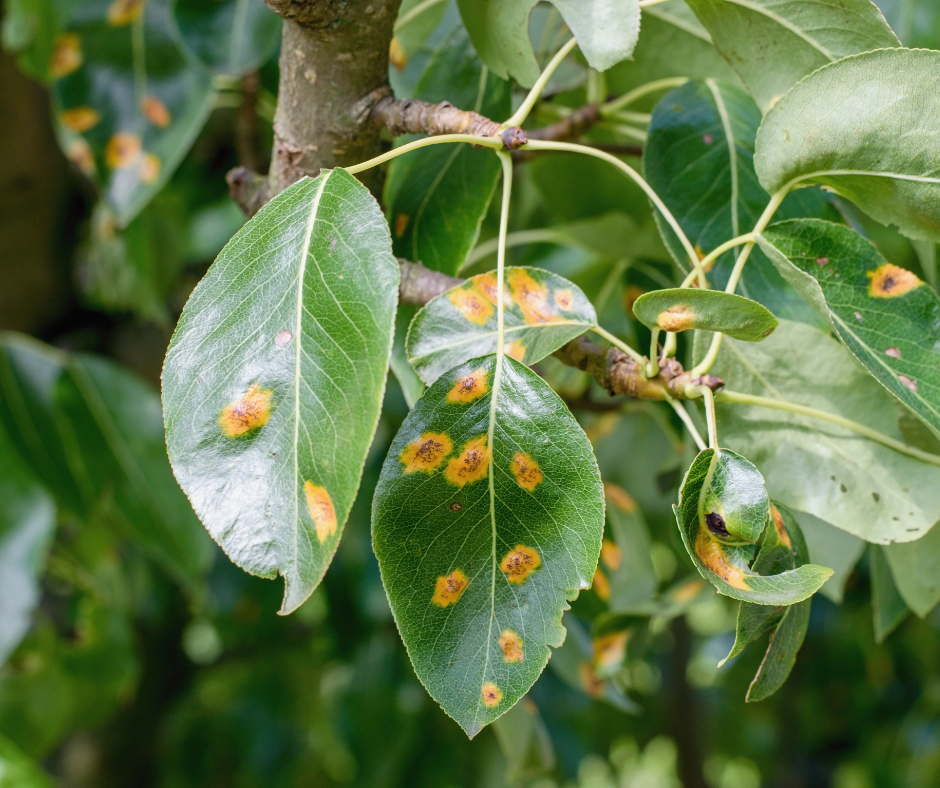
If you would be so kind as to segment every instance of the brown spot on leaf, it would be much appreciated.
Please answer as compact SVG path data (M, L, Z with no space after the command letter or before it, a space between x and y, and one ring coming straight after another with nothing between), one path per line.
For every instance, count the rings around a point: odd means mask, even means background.
M572 308L574 300L573 292L569 289L560 289L555 291L554 298L555 303L558 308L565 311L570 311Z
M145 153L141 159L138 170L141 180L145 183L153 183L158 179L161 169L161 163L159 158L153 153Z
M630 634L629 629L618 632L613 632L594 639L593 643L594 651L594 668L600 672L609 673L622 665L626 656L626 649Z
M622 550L612 541L606 538L602 540L601 551L601 559L611 570L616 571L620 566L622 562Z
M792 542L783 518L776 506L771 505L771 514L775 528L779 539L787 548L792 549Z
M728 563L723 546L704 529L700 529L695 544L696 554L705 566L711 571L723 579L726 583L739 590L749 590L745 573L741 570Z
M830 261L828 257L818 257L815 261L818 266L824 266L828 265Z
M631 318L635 317L633 307L637 299L647 291L635 284L630 284L625 291L623 300L625 309L627 313Z
M456 513L462 511L463 505L457 501L453 501L449 506L450 510Z
M918 392L918 387L916 381L904 375L898 375L898 380L906 387L913 392Z
M124 26L130 24L140 17L143 12L145 4L145 0L114 0L109 7L106 18L108 23L113 26Z
M106 147L105 154L105 161L108 167L113 169L129 167L136 162L141 152L141 140L139 136L129 133L117 133L111 137Z
M141 109L144 115L149 122L161 128L167 127L171 121L171 115L165 104L161 100L154 96L148 95L141 100Z
M448 393L446 398L449 403L469 404L487 393L488 389L486 380L489 373L482 369L478 369L458 379Z
M892 358L899 359L900 357L900 352L898 348L890 347L885 350L885 354Z
M526 322L530 324L536 324L559 321L559 317L548 303L548 288L523 269L514 269L508 274L507 279L510 289L512 300L520 309Z
M728 537L731 535L728 531L724 520L719 513L715 512L706 514L705 521L706 526L711 533L717 536L724 537Z
M100 122L100 114L92 108L87 106L79 106L61 112L59 118L63 126L76 133L82 133L89 130L95 126Z
M487 436L484 434L468 441L464 444L459 455L449 462L444 474L448 481L460 487L487 477L489 468L489 452L487 446Z
M50 77L57 78L65 76L77 70L81 65L83 61L81 46L81 40L78 34L72 33L65 33L58 36L55 40L49 66Z
M409 215L403 214L398 214L395 219L395 236L398 238L402 237L406 229L410 219Z
M662 329L671 332L679 332L694 328L694 321L697 316L688 305L674 305L660 313L657 317L657 324Z
M486 298L481 291L471 284L452 290L448 295L448 299L456 308L460 314L470 322L479 325L485 324L494 313L493 305Z
M224 434L230 438L238 437L253 430L264 426L270 418L272 391L260 388L258 384L252 384L240 397L227 405L222 411L218 420Z
M475 276L470 280L473 284L489 300L491 304L496 305L498 300L497 277L492 273L486 273ZM504 300L509 302L511 295L504 288Z
M275 337L275 346L282 347L290 342L293 336L291 331L285 329L279 332Z
M702 137L703 142L707 147L713 144L714 140L713 135L706 133Z
M403 472L409 474L418 471L423 471L429 474L442 464L446 457L451 453L453 446L451 439L444 433L426 432L410 443L400 454L400 461L404 464Z
M517 584L523 583L531 573L540 567L541 559L535 549L518 543L501 561L500 568L506 575L510 583Z
M871 297L889 298L898 297L904 295L924 283L913 273L890 263L886 263L873 271L866 272L870 280L869 293Z
M482 697L484 705L490 708L498 706L502 699L503 694L497 685L492 682L486 682L482 688Z
M504 345L504 353L518 361L523 362L525 355L526 347L519 339Z
M400 73L407 63L407 55L399 39L396 36L391 39L389 50L389 64L393 66Z
M856 311L854 313L855 318L861 322L864 322L864 318L862 314L860 312Z
M540 469L538 463L527 453L516 452L510 465L513 474L519 486L531 492L544 480L544 475Z
M523 646L523 642L520 636L512 629L504 629L498 641L504 656L504 661L508 663L515 663L522 662L524 658Z
M305 494L309 513L314 522L318 540L322 543L329 537L335 534L337 530L337 519L331 497L325 488L314 484L309 480L304 483L303 487Z
M469 584L469 580L462 570L456 569L447 575L438 577L436 582L435 591L432 597L432 603L440 607L445 608L456 603L459 599Z
M602 569L598 567L596 567L592 582L592 588L601 600L605 602L609 601L611 591L609 581Z
M605 497L608 502L617 508L628 513L633 513L637 511L638 506L634 498L624 489L618 485L610 482L603 483Z

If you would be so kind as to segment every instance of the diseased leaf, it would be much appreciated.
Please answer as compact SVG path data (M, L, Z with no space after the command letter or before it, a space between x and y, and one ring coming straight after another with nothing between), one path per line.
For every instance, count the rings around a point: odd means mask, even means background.
M8 0L4 5L2 25L2 43L5 50L17 56L17 65L32 78L45 84L49 78L49 65L52 58L56 36L61 32L64 25L67 8L61 0Z
M899 42L876 6L869 0L686 0L710 34L717 48L736 71L764 112L796 83L817 69L839 59L873 49L899 46Z
M886 545L883 551L899 593L909 608L917 615L922 618L928 615L940 601L940 573L937 568L940 563L940 528L935 527L917 541Z
M771 496L792 510L809 513L872 543L916 540L935 524L940 507L940 470L837 425L804 416L756 406L722 403L718 397L718 421L723 442L753 459L763 470ZM782 320L775 332L762 343L744 343L726 339L711 373L723 378L729 390L793 402L849 418L897 440L903 440L898 425L898 408L893 398L858 365L846 348L826 333L806 325ZM705 353L702 343L696 342L696 358Z
M393 234L394 251L397 255L449 274L455 274L476 241L481 223L491 201L500 173L499 160L491 151L476 149L465 143L426 147L397 158L390 165L384 193L384 200ZM474 110L490 118L502 118L510 114L510 84L492 74L485 74L464 29L458 26L441 44L432 57L416 89L416 98L432 102L449 101L460 109Z
M445 371L474 357L497 351L497 293L495 272L476 276L436 297L420 310L411 325L406 342L408 359L423 380L430 385ZM567 280L542 269L523 267L507 267L504 278L509 288L504 297L505 352L527 365L533 364L595 325L597 321L593 307L579 288Z
M879 382L936 431L940 431L940 297L912 272L887 262L874 245L846 227L821 221L804 220L781 223L770 227L758 240L762 248L781 273L831 325L838 335Z
M833 570L810 564L765 576L752 569L759 539L771 518L770 504L760 472L747 460L725 448L718 455L710 448L697 455L686 475L680 491L679 504L674 509L684 544L700 573L724 595L761 605L791 605L808 598L831 576Z
M940 64L940 52L926 50L884 49L848 58L819 70L791 90L766 116L756 139L755 167L762 186L772 193L801 184L822 184L851 201L882 224L896 224L903 234L916 239L940 241L940 180L936 173L936 162L940 154L940 140L934 132L940 122L940 108L931 103L937 89L936 75Z
M569 600L591 584L601 544L604 503L598 470L587 438L559 398L538 376L510 357L503 357L501 372L493 355L473 360L441 376L409 414L389 450L373 502L373 543L395 619L419 678L431 694L471 737L507 710L527 692L549 660L549 646L560 647L566 634L560 620Z
M737 295L714 290L682 289L677 288L653 291L642 295L633 303L634 314L645 326L672 332L678 332L694 329L723 332L729 336L746 341L760 341L770 334L777 325L777 321L771 312L759 303Z
M885 548L879 545L871 545L870 552L871 599L875 640L880 644L903 622L910 612L894 581L885 553Z
M312 593L329 565L354 498L379 415L391 347L400 274L383 216L368 190L339 168L294 184L269 203L233 237L189 299L171 343L163 371L163 395L168 449L176 476L208 531L235 563L254 575L286 578L282 614L292 612Z

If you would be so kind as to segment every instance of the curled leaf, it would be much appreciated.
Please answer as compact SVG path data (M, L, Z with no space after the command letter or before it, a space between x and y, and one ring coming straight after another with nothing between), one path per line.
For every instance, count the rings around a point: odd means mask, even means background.
M770 334L778 325L778 321L768 309L755 301L733 294L712 290L701 290L690 288L671 288L643 294L634 303L633 310L636 317L648 327L674 332L698 329L724 333L734 338L749 341L760 341Z

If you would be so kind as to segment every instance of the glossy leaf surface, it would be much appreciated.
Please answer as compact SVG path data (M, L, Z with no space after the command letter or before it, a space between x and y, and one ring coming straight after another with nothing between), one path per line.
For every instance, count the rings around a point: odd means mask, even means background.
M718 458L711 448L697 455L685 477L680 491L679 504L674 509L684 544L700 573L724 595L761 605L791 605L806 599L818 590L833 572L826 568L810 564L764 576L752 568L759 539L771 518L770 505L761 475L754 465L730 450L722 449Z
M488 273L476 276L435 298L420 310L411 325L406 343L408 359L425 382L431 384L445 371L479 355L497 351L496 274ZM508 285L504 300L505 352L527 365L533 364L597 324L594 308L579 288L564 278L538 268L510 267L505 270L505 281Z
M672 288L649 292L642 295L635 301L633 307L634 315L646 326L672 332L678 332L694 329L723 332L729 336L746 341L760 341L770 334L777 325L777 320L767 308L756 302L740 296L719 291L688 288Z
M284 576L286 585L282 613L291 612L311 594L329 565L354 498L379 415L392 341L399 275L382 212L366 189L342 169L296 183L268 204L234 236L194 292L181 317L163 368L163 393L168 449L176 476L207 529L235 563L247 571L265 577Z
M940 180L935 172L940 146L935 131L940 120L940 109L929 101L936 94L940 52L924 50L888 49L858 55L825 67L798 85L767 113L757 137L755 165L761 184L771 193L798 183L821 183L851 201L882 224L896 224L902 233L915 239L940 240Z
M911 272L887 262L874 245L846 227L819 221L792 221L772 226L759 240L761 247L783 275L832 326L838 335L872 374L893 394L935 430L940 431L940 300L935 291Z
M409 414L389 450L373 503L373 543L396 622L419 678L431 694L471 737L515 704L533 684L549 659L549 646L559 647L566 636L560 620L568 601L590 585L600 551L605 507L598 470L587 438L558 396L536 374L506 355L500 380L496 382L495 355L473 360L441 376Z
M899 46L899 42L876 6L868 0L686 0L710 33L717 48L737 72L762 109L766 111L797 82L817 69L843 57L874 49Z

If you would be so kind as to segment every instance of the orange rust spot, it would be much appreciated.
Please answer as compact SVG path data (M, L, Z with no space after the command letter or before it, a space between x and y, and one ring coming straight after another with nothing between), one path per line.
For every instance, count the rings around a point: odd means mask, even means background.
M789 534L787 530L782 516L776 506L771 505L771 513L776 531L781 542L788 548L792 550L792 542Z
M109 7L106 18L108 23L113 26L125 26L133 22L140 17L143 12L145 4L145 0L114 0Z
M621 566L622 560L622 551L615 543L606 538L602 540L601 553L601 559L611 570L616 571Z
M618 485L610 482L603 482L605 496L608 502L617 508L628 513L633 513L637 511L638 506L634 498L624 489Z
M694 248L697 258L700 263L707 255L703 250L700 245L696 244Z
M694 327L693 323L696 315L687 305L675 305L661 312L657 317L657 323L661 329L671 332L679 332L687 330Z
M555 291L554 298L554 302L558 308L565 311L569 311L572 309L574 300L573 292L569 289L561 289Z
M144 115L149 122L159 127L164 128L170 124L171 120L171 115L165 104L161 100L154 96L148 95L141 100L141 109Z
M403 472L408 474L420 471L430 473L439 466L452 451L453 443L447 434L427 432L423 434L408 445L400 454L400 459L404 466Z
M92 108L87 106L81 106L62 111L59 117L63 126L76 133L81 133L89 130L99 123L100 119L99 113Z
M239 398L233 401L224 408L219 417L219 423L224 434L231 438L237 437L257 428L264 426L269 420L273 391L262 389L256 384L252 384Z
M523 646L523 642L520 636L512 629L504 629L498 641L501 649L504 655L504 661L508 663L515 663L522 662L524 658Z
M330 495L324 487L315 485L309 480L304 483L303 488L306 496L309 513L314 522L318 540L322 543L330 536L334 535L337 530L337 521L334 507Z
M395 67L397 71L401 72L407 63L407 55L397 36L394 36L391 41L389 51L389 64Z
M447 401L452 403L469 404L488 392L486 380L488 373L481 368L471 373L458 379L447 395Z
M491 273L486 273L475 276L470 280L484 295L491 304L496 305L498 300L497 278L495 274ZM511 298L510 294L504 287L504 301L508 302Z
M497 685L492 682L486 682L482 688L482 696L484 705L491 708L498 706L502 699L503 694Z
M95 165L93 153L87 141L81 138L78 138L69 143L66 153L67 158L75 164L85 175L92 176L95 171Z
M489 468L489 453L487 445L487 436L484 434L468 441L464 444L459 455L450 461L444 472L445 478L450 482L460 487L487 477Z
M745 573L727 562L723 548L704 528L700 528L695 545L696 553L705 566L720 577L729 585L740 590L750 590Z
M137 135L126 133L117 133L111 137L106 147L105 154L105 160L108 167L113 168L124 168L130 166L136 162L141 152L141 140Z
M622 665L626 656L626 649L630 633L628 629L620 632L614 632L597 638L593 640L594 654L594 668L608 672L615 669Z
M437 578L435 591L432 597L432 603L440 607L445 608L456 603L459 599L469 584L469 580L462 570L456 569L446 576L441 576Z
M526 347L520 340L516 340L505 344L503 349L505 354L513 358L518 361L522 362L525 356Z
M606 602L609 601L611 592L609 581L605 574L600 567L597 567L592 582L592 588L602 601Z
M65 33L58 36L55 40L49 66L50 77L57 78L65 76L77 70L81 65L83 61L81 46L81 40L78 34L72 33Z
M914 273L887 262L873 271L866 272L870 280L869 293L870 297L889 298L901 296L924 284Z
M510 583L521 584L528 578L529 574L538 569L541 564L541 559L535 549L518 543L515 548L504 556L499 568L506 574Z
M631 318L635 317L633 307L637 299L647 291L635 284L631 284L627 288L624 294L624 306L626 311Z
M578 671L581 687L584 692L591 697L595 698L600 696L604 693L605 684L604 680L598 677L590 663L586 661L579 664Z
M494 312L493 306L474 285L465 285L451 291L447 297L465 319L477 325L484 325Z
M161 169L161 163L159 158L153 153L146 153L141 159L138 170L141 180L145 183L153 183L158 179Z
M679 587L673 591L672 596L673 600L680 604L690 601L701 592L705 585L704 581L696 579L688 582Z
M538 463L527 453L523 453L517 452L514 456L510 466L513 474L519 486L531 492L544 480L544 475L540 469Z
M560 319L548 303L548 289L545 285L538 282L526 271L520 269L516 269L509 272L507 279L513 301L520 309L526 322L532 324L554 322Z
M398 214L395 219L395 235L399 238L404 234L410 219L409 215L403 214Z

